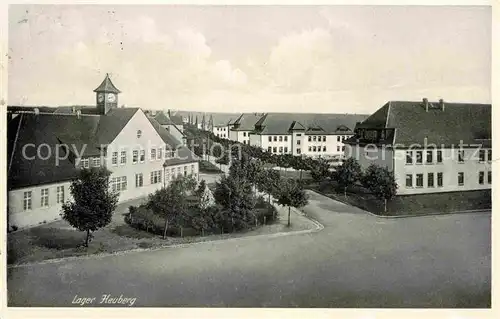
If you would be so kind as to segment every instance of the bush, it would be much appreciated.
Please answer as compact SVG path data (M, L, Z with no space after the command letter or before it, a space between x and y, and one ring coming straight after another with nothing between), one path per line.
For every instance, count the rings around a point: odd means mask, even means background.
M268 224L276 222L278 220L278 216L277 209L271 204L266 201L263 197L259 197L256 204L255 209L255 214L259 224Z
M18 230L18 226L14 225L11 226L12 231L17 231Z
M212 163L207 161L202 160L200 161L199 162L199 170L200 172L209 173L221 173L222 171L216 166Z
M163 234L164 224L164 220L160 217L156 215L150 210L142 205L138 207L129 206L129 214L125 218L125 222L131 226L137 229L142 230L156 234L160 235Z

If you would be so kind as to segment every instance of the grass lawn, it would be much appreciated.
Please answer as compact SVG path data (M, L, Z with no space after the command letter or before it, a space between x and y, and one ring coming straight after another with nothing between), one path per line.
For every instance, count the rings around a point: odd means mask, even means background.
M75 230L63 222L59 221L7 234L7 264L18 264L74 256L81 256L102 253L110 253L140 248L152 248L172 245L233 238L302 230L315 228L314 223L302 216L293 216L293 222L291 227L286 227L287 209L278 209L278 221L273 224L265 225L249 231L225 234L217 234L206 236L167 237L164 241L161 236L133 228L123 221L123 214L128 204L124 204L122 210L116 212L112 223L106 227L95 232L94 237L88 248L80 247L85 238L85 233Z
M311 184L308 188L321 193L331 198L368 211L378 215L396 216L401 215L423 215L437 213L447 213L466 210L487 209L491 209L491 190L484 190L461 192L454 192L430 194L410 195L403 195L397 196L387 204L387 212L384 213L383 201L376 198L365 190L360 187L352 187L348 189L347 199L342 192L337 192L332 182L320 184Z

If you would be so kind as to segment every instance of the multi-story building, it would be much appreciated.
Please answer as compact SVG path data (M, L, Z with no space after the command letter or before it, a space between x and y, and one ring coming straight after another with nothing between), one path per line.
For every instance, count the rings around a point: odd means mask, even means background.
M255 124L261 119L264 114L256 113L244 113L239 116L235 121L228 124L229 128L229 139L244 144L249 144L250 140L250 133L255 130Z
M400 195L490 189L492 179L491 104L446 103L442 100L433 103L424 98L421 102L390 101L357 126L353 137L344 142L347 146L345 156L356 158L364 170L372 163L386 167L394 173Z
M250 135L250 144L261 148L275 154L281 154L304 155L314 157L330 157L341 156L344 151L343 141L354 134L353 130L356 122L366 119L368 115L344 114L300 114L278 113L268 113L259 119L255 124L255 128Z
M147 111L149 112L145 112L148 116L154 119L164 128L176 139L181 142L185 143L186 139L185 135L183 132L183 125L180 126L175 124L170 117L166 116L163 111Z
M107 75L105 79L96 90L96 106L81 108L72 112L62 112L46 113L35 107L22 109L9 107L10 119L8 123L8 156L7 160L8 204L9 226L15 225L20 228L32 226L58 219L62 204L70 198L70 181L77 177L81 168L97 167L104 166L111 171L110 182L111 189L120 192L119 202L145 196L167 184L174 176L192 174L198 177L198 159L188 148L184 146L153 118L149 117L139 108L117 108L118 91Z

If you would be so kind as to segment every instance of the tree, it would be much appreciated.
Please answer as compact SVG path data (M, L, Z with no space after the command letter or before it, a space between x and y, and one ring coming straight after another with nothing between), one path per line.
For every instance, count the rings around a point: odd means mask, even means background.
M205 187L199 198L199 207L201 211L205 211L216 204L215 201L214 197L211 191L205 183Z
M268 202L271 203L270 199L271 195L277 194L277 190L280 183L281 177L279 172L273 169L267 169L260 172L257 177L257 187L259 191L264 192L268 194Z
M311 176L315 181L320 182L326 179L330 174L329 168L330 168L329 164L328 163L325 159L320 158L311 163L310 164L310 170Z
M164 218L164 228L163 239L167 238L166 237L169 224L175 221L178 221L181 215L187 211L187 203L185 195L182 190L181 183L172 183L166 188L160 189L149 195L146 207L155 213L155 214Z
M227 152L224 152L221 157L219 157L216 161L216 163L220 165L220 169L222 170L222 165L229 165L229 157Z
M203 179L202 179L199 184L197 190L196 188L195 194L197 197L201 197L201 195L202 195L204 191L206 186L207 186L206 181Z
M297 181L290 179L286 179L281 182L279 189L279 193L277 197L278 201L278 204L288 207L288 227L291 223L290 216L291 207L299 208L307 205L308 201L306 194L303 188Z
M110 171L104 168L93 168L89 169L82 169L78 179L73 180L70 187L70 192L74 201L65 202L62 207L61 217L78 230L86 232L86 239L84 244L87 248L91 237L91 233L107 225L111 222L113 212L117 205L119 194L109 190L109 181Z
M361 168L358 162L353 158L349 158L343 162L341 166L337 167L336 171L334 172L333 176L338 182L339 186L343 187L345 197L347 197L346 192L347 194L347 187L359 181L362 176Z
M386 167L382 167L375 164L371 164L366 170L362 180L364 187L371 191L376 197L384 201L384 212L387 212L387 201L390 200L396 196L398 186L395 180L394 174L391 170L390 172Z
M224 176L216 184L216 188L214 194L217 203L223 207L223 211L226 211L228 215L224 215L230 218L230 222L232 229L242 229L248 227L248 225L254 222L254 216L252 211L255 205L255 199L252 190L252 186L247 180L236 177L232 175Z
M221 208L215 205L211 206L204 210L198 210L196 215L192 219L191 223L193 228L201 232L202 236L204 236L206 230L213 229L216 225L216 217Z

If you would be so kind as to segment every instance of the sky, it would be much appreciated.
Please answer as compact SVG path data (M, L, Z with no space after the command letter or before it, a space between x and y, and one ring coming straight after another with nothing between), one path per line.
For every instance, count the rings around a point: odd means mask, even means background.
M458 6L201 6L159 5L111 6L99 5L11 5L9 13L8 105L95 105L94 91L108 72L114 84L120 89L119 105L149 109L166 109L238 112L270 112L371 113L390 100L420 100L425 97L432 101L491 103L491 11L490 7Z

